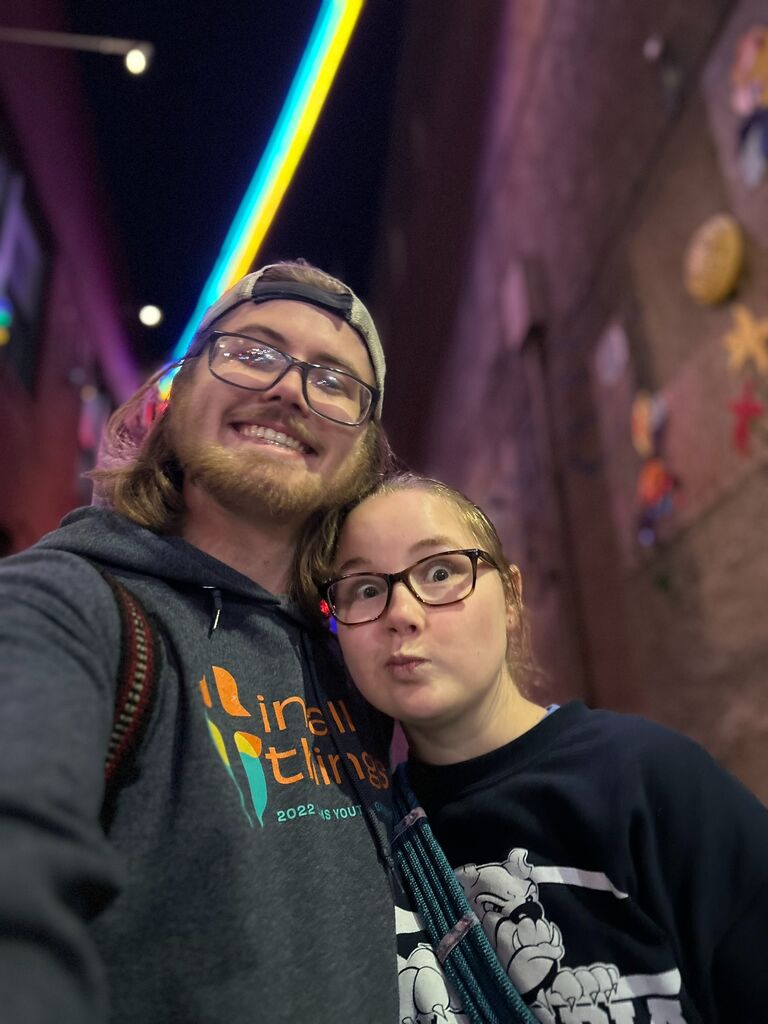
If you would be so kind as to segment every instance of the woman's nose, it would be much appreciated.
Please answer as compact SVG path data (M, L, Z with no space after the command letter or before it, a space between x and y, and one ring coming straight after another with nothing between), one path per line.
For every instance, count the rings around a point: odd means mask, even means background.
M420 628L423 623L425 609L423 604L419 601L402 581L398 581L393 586L389 606L387 610L387 626L394 631L414 631Z

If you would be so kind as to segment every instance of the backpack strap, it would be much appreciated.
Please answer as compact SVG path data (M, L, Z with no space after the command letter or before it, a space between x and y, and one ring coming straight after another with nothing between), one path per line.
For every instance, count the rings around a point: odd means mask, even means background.
M392 849L407 890L422 918L438 959L462 1001L463 1012L473 1024L540 1024L504 970L445 855L432 833L427 816L410 787L405 764L400 763L393 776L393 802L396 822L392 839Z
M102 823L106 825L111 821L120 787L126 781L132 767L135 754L146 731L157 688L159 641L154 623L138 598L123 584L106 571L100 570L102 576L113 592L120 617L121 632L120 653L113 720L105 766L105 794L102 809Z

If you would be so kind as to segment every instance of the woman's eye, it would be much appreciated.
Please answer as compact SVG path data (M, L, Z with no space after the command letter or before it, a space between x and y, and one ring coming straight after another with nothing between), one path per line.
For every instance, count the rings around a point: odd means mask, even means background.
M357 591L355 596L357 600L369 600L378 597L381 593L382 588L372 583L368 583L360 586Z
M427 578L428 578L429 582L438 583L447 581L452 576L450 569L445 566L435 566L430 568Z

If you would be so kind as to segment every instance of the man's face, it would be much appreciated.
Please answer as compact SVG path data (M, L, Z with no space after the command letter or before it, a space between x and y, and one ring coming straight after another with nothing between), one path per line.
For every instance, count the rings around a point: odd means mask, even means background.
M317 509L339 505L351 497L370 460L370 429L368 424L352 427L331 422L310 410L303 396L301 373L294 367L268 391L250 391L218 380L209 372L207 348L198 360L191 379L183 384L169 408L171 439L185 475L185 487L194 486L235 514L300 522ZM298 359L348 371L373 387L373 372L365 346L355 331L342 319L309 304L293 300L273 300L261 304L245 303L214 324L215 329L245 335L266 343Z

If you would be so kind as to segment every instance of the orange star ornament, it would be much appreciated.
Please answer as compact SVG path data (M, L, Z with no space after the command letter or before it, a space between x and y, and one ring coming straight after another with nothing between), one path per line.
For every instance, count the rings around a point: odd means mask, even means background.
M759 373L768 374L768 318L757 319L747 307L735 303L731 308L733 319L733 327L722 339L728 353L729 366L733 371L743 370L747 362L751 359Z

